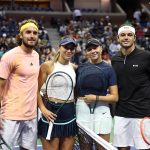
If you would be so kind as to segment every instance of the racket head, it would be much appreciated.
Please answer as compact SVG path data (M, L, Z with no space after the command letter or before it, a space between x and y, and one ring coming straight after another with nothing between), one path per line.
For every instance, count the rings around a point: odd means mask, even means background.
M78 86L79 90L81 96L83 96L90 93L90 94L101 95L99 94L104 94L104 92L107 88L107 86L105 74L104 72L100 67L93 64L89 64L82 66L81 67L77 81ZM99 84L94 84L97 83Z
M77 89L79 89L79 91L77 92L81 97L85 95L91 94L98 95L106 95L107 87L108 89L108 84L106 78L106 76L103 70L103 69L96 65L87 63L88 64L81 65L81 68L79 68L77 79ZM88 105L91 113L94 113L94 110L96 106L97 101L94 102Z
M146 144L150 145L150 117L145 117L141 120L140 125L140 129L141 135L143 139Z
M50 97L54 98L52 97L56 98L53 96L56 96L61 97L56 99L62 99L63 96L64 103L60 104L57 104L55 105L51 103L47 104L50 105L51 109L50 110L54 112L56 114L58 114L65 104L69 99L73 93L73 81L70 75L65 72L61 71L57 71L57 72L52 73L48 78L46 82L46 95L49 99ZM49 140L51 139L51 135L53 127L53 123L51 122L49 122L49 126L47 134L46 139Z
M52 73L48 78L46 82L46 94L48 98L51 97L57 96L58 98L56 99L60 99L64 100L64 103L58 108L57 112L58 114L58 112L63 105L69 100L73 93L73 81L70 75L65 72L61 71L57 71L57 72Z

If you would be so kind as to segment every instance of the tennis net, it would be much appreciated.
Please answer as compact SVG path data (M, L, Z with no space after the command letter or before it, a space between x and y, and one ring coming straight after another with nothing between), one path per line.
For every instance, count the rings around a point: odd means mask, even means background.
M116 148L110 143L106 141L96 134L91 130L82 124L83 123L77 122L78 126L78 136L77 141L75 145L74 150L117 150L117 148Z

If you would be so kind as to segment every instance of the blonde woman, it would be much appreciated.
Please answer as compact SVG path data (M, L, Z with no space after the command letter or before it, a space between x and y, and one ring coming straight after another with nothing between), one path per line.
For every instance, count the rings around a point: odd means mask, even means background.
M57 86L59 84L63 85L58 81L55 89L54 88L52 93L51 91L51 96L48 96L46 105L43 104L42 98L40 94L40 90L42 86L45 82L47 82L48 77L52 75L54 73L60 71L67 73L72 78L73 84L73 88L75 85L76 76L73 65L70 61L73 55L75 54L76 44L75 40L69 37L62 39L59 44L59 49L57 54L54 60L45 62L41 66L39 76L39 80L38 101L38 105L42 113L42 115L44 119L41 118L38 125L39 136L41 137L42 144L44 150L72 150L73 148L74 142L74 138L76 134L76 120L75 113L74 100L74 96L73 91L69 99L66 103L62 108L60 112L56 115L51 109L55 107L56 103L57 105L61 105L64 101L65 99L64 95L60 95L61 91L60 90L64 89L59 86ZM53 124L52 133L49 141L46 139L49 126L50 121L55 123ZM66 88L65 86L64 84L64 88Z

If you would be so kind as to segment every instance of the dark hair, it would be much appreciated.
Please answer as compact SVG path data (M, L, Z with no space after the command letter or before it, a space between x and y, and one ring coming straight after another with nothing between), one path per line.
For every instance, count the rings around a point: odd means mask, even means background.
M118 28L120 28L124 26L130 26L134 28L134 26L129 22L127 21Z

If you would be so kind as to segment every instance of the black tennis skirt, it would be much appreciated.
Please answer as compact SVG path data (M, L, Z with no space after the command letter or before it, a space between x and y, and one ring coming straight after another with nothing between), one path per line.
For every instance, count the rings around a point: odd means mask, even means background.
M59 112L58 111L57 117L54 123L51 135L51 138L59 138L64 137L75 136L77 133L76 114L75 116L75 106L73 102L71 103L67 103L63 106ZM41 137L46 138L48 130L49 124L47 121L47 119L42 115L38 123L38 135ZM51 111L55 113L58 108L63 104L61 103L56 103L48 101L46 105L46 109L47 108Z

